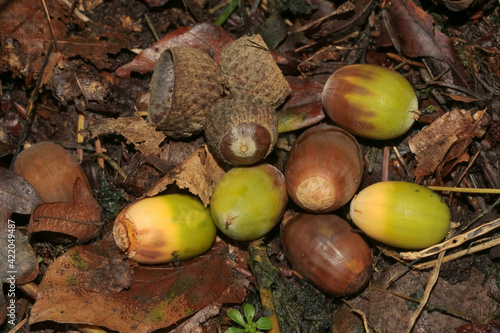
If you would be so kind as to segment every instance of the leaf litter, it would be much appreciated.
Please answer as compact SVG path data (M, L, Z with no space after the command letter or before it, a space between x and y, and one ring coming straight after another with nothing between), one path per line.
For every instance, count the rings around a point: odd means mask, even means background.
M455 230L437 249L424 249L414 257L371 243L377 261L371 287L346 303L334 298L303 291L315 289L295 275L280 251L279 237L271 233L265 240L266 266L247 265L247 247L222 239L205 255L180 265L142 266L125 259L110 240L112 217L105 215L88 225L100 232L97 238L59 246L29 235L29 223L15 214L13 218L20 221L16 246L28 256L20 261L27 265L16 282L36 286L38 294L29 300L18 294L16 301L30 303L28 330L35 331L40 324L53 322L96 325L119 331L211 332L230 327L224 309L248 302L261 306L255 283L261 284L263 274L275 280L270 284L280 323L285 327L307 327L312 332L369 330L402 332L485 328L493 331L498 321L496 311L500 298L496 279L499 269L494 250L498 244L496 196L500 183L498 158L500 85L498 49L499 4L495 1L422 3L405 0L377 3L369 1L347 2L340 6L329 1L315 0L306 6L293 1L261 1L243 3L226 17L221 14L226 4L215 1L188 1L183 6L166 1L146 1L148 5L115 1L101 2L0 2L1 58L0 166L8 167L15 151L22 143L55 140L85 160L96 178L92 193L104 203L105 197L131 202L146 196L188 190L208 206L213 187L229 167L216 163L200 136L184 141L173 140L155 129L144 117L148 102L148 83L157 58L166 48L179 45L199 48L218 61L224 46L244 34L260 31L274 47L271 53L292 87L292 94L279 110L281 143L269 160L284 169L288 149L302 129L327 120L321 108L322 85L334 70L346 64L368 62L395 68L417 89L419 100L439 112L422 115L411 133L397 141L381 145L397 147L397 156L372 154L381 144L361 140L367 164L370 158L376 166L364 175L362 187L381 179L384 174L391 180L405 180L430 185L476 188L477 193L438 190L452 209ZM60 231L73 231L72 221L78 221L71 208L60 207L42 216L43 223ZM444 274L450 264L461 265L468 274L459 283L459 272ZM44 206L37 202L24 211L35 219ZM75 202L92 202L86 194L75 194ZM62 212L68 227L56 227ZM109 162L103 168L94 161L99 156ZM1 298L0 314L5 314L5 300ZM27 105L27 115L16 105ZM77 141L77 133L89 135ZM261 30L280 26L280 31ZM52 248L54 252L40 252L44 248ZM42 262L38 271L36 257Z

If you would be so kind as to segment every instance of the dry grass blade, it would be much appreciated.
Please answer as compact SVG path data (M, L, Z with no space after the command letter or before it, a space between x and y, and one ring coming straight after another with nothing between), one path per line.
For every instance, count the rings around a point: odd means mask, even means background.
M350 303L345 300L342 301L352 310L350 311L360 315L362 319L364 327L366 333L374 332L376 333L380 333L374 326L370 324L364 312L358 309L355 309ZM371 331L369 328L370 326L372 329Z
M461 234L447 240L446 241L423 250L418 252L406 252L400 253L401 257L407 260L415 260L433 255L441 252L458 246L462 244L467 241L471 240L487 233L499 227L500 225L500 218L485 224L464 234Z
M467 255L500 245L500 237L496 237L479 245L473 246L467 249L454 253L443 258L443 263L451 261ZM438 260L433 260L424 263L413 265L412 268L420 270L431 268L437 264Z
M425 307L429 298L433 288L439 276L441 265L445 252L446 251L442 251L439 255L437 263L432 272L430 276L423 296L419 305L417 309L412 316L409 323L406 333L410 333L412 330L414 325L420 314Z

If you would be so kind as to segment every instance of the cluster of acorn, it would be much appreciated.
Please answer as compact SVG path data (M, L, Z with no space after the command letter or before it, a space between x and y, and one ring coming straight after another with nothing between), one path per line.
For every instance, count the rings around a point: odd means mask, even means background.
M406 132L413 124L418 105L413 89L403 76L389 69L372 65L350 65L337 70L326 83L323 92L323 105L326 113L336 125L320 124L307 129L298 137L289 154L284 175L274 166L261 162L274 148L278 135L276 109L286 98L291 90L260 37L256 35L240 38L225 48L218 67L208 55L188 48L168 49L160 58L153 77L149 118L172 137L186 137L203 129L210 150L217 159L232 166L215 187L209 207L205 208L197 198L182 194L169 194L140 200L125 208L116 219L113 232L116 243L132 258L140 263L153 264L184 260L202 254L212 246L218 229L227 236L240 241L250 241L263 237L281 221L290 197L303 210L282 221L280 234L284 252L295 270L325 292L336 296L357 292L371 277L372 255L369 247L359 233L353 231L352 224L332 213L350 202L350 218L355 225L374 240L399 248L416 249L432 245L444 239L450 225L450 211L437 194L422 186L403 182L384 182L373 184L357 193L363 173L363 162L360 147L355 136L379 140L395 138ZM202 74L192 74L196 67L204 68L204 76L194 84L199 91L186 93L183 89ZM191 82L180 73L190 72ZM198 60L203 58L204 65L199 65Z

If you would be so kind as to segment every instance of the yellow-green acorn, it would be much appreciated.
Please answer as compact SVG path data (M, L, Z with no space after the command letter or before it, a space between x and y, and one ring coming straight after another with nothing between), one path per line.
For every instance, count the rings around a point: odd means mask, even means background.
M249 241L257 239L263 236L273 229L281 219L288 201L288 197L283 174L276 168L269 164L263 164L251 167L236 167L227 172L217 184L210 201L210 209L214 223L221 232L233 239L244 241Z
M443 202L438 194L423 186L407 182L397 181L388 181L373 184L360 191L352 200L350 208L350 216L355 225L372 238L388 245L404 249L415 250L425 248L438 243L445 237L450 227L451 214L447 205Z
M323 107L327 115L339 126L353 134L364 138L380 140L393 139L405 133L413 124L418 111L418 100L412 87L405 77L395 71L381 66L366 64L356 64L342 67L333 73L325 84L322 96Z
M123 209L116 219L113 228L113 234L115 242L121 249L127 253L128 257L140 263L149 264L157 264L185 260L202 254L208 250L214 243L217 231L211 217L209 209L204 207L201 201L194 196L183 194L168 194L142 199L135 202Z

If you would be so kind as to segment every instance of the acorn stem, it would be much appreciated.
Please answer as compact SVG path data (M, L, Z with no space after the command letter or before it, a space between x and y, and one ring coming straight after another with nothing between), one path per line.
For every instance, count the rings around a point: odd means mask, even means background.
M491 194L500 194L500 189L478 188L460 188L454 187L434 186L427 186L430 190L439 191L459 192L460 193L472 193Z

